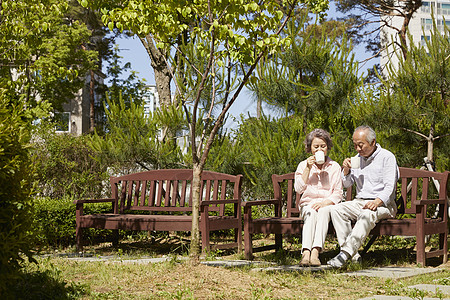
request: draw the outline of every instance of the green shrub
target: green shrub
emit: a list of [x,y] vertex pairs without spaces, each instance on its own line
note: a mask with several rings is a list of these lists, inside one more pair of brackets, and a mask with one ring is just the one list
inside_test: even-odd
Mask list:
[[39,195],[43,197],[62,198],[66,197],[85,198],[100,198],[104,192],[103,185],[109,189],[108,175],[105,167],[98,163],[94,158],[94,153],[88,145],[89,136],[82,136],[76,137],[69,134],[56,134],[51,124],[44,123],[39,126],[34,135],[34,148],[33,155],[38,175],[38,189]]
[[31,182],[32,167],[30,162],[29,151],[30,130],[28,121],[24,114],[23,106],[11,103],[0,94],[0,242],[0,296],[6,291],[5,284],[22,265],[24,255],[31,259],[31,249],[33,246],[33,235],[31,234],[32,212],[32,202],[30,197],[32,189]]
[[[75,234],[76,226],[75,205],[72,198],[67,197],[62,199],[44,198],[37,198],[35,201],[35,220],[36,236],[38,241],[38,245],[42,248],[53,248],[70,246],[75,244]],[[99,204],[89,204],[85,205],[84,214],[110,213],[112,208],[111,203],[103,203]],[[106,230],[92,229],[86,229],[84,232],[84,240],[106,240],[110,232]]]

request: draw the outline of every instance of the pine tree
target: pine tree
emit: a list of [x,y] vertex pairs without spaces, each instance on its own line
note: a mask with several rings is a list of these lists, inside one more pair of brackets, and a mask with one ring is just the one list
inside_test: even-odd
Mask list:
[[313,24],[308,25],[304,16],[289,23],[284,33],[292,42],[290,47],[285,47],[280,52],[268,57],[259,69],[258,78],[251,87],[256,97],[277,108],[285,111],[287,115],[298,114],[303,116],[303,129],[305,133],[317,127],[329,130],[336,124],[348,124],[351,128],[353,125],[348,117],[348,99],[352,97],[361,80],[357,73],[358,66],[351,51],[351,45],[345,36],[338,37],[335,33],[330,36],[326,26]]
[[435,22],[430,38],[423,44],[414,44],[411,35],[409,41],[410,49],[404,59],[402,53],[395,53],[400,61],[399,66],[389,65],[389,78],[383,81],[381,86],[368,89],[356,104],[355,109],[355,117],[375,125],[384,131],[383,135],[390,146],[398,149],[397,153],[402,166],[421,166],[424,155],[429,161],[436,161],[438,170],[448,170],[450,163],[449,157],[450,105],[450,43],[449,28],[445,26],[444,31],[440,33]]

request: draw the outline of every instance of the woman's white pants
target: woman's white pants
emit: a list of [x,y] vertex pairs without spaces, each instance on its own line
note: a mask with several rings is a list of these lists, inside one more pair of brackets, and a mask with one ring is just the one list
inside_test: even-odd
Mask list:
[[310,204],[306,205],[300,206],[300,215],[304,221],[302,233],[302,250],[306,249],[310,250],[317,247],[320,250],[322,250],[326,237],[330,220],[330,207],[334,206],[336,205],[331,205],[320,208],[318,211],[312,209]]

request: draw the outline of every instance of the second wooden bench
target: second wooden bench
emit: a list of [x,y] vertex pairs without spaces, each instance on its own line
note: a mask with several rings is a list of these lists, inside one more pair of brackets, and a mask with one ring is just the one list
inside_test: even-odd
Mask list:
[[[447,224],[448,216],[447,191],[448,172],[441,173],[407,168],[399,168],[400,172],[399,187],[399,194],[397,198],[398,209],[397,218],[381,220],[371,232],[372,237],[363,250],[362,255],[366,252],[379,235],[402,236],[412,236],[416,238],[416,262],[425,266],[426,258],[438,256],[442,256],[443,263],[447,262],[447,240],[448,228]],[[244,239],[245,257],[250,260],[255,252],[282,248],[282,234],[301,235],[303,222],[299,216],[298,202],[301,195],[294,192],[294,172],[283,175],[273,175],[272,180],[274,192],[274,199],[244,202]],[[275,234],[275,244],[254,248],[252,244],[252,235],[257,233],[268,234]],[[253,208],[262,205],[273,205],[273,215],[254,219],[252,215]],[[435,250],[425,251],[425,235],[439,234],[439,248]],[[347,190],[347,201],[352,200],[351,190]],[[440,186],[438,191],[433,180]]]

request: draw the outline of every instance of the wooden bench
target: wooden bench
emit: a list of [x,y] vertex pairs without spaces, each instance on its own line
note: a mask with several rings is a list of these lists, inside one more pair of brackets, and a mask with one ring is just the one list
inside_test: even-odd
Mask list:
[[[447,200],[447,183],[449,172],[442,173],[406,168],[400,168],[399,189],[401,195],[397,198],[398,210],[396,218],[381,220],[371,232],[372,237],[363,249],[362,254],[366,253],[376,238],[381,235],[400,236],[416,236],[416,262],[425,266],[426,258],[438,256],[443,256],[443,263],[447,262],[448,207]],[[243,202],[244,214],[244,239],[245,257],[249,259],[253,258],[253,252],[282,248],[282,234],[301,235],[303,222],[299,217],[299,210],[297,204],[301,196],[294,191],[294,173],[282,175],[273,175],[272,179],[274,191],[274,199],[268,200]],[[275,244],[254,248],[252,244],[252,235],[257,233],[268,234],[275,234]],[[274,208],[272,216],[252,219],[252,208],[260,205],[270,205]],[[425,237],[432,234],[439,234],[439,249],[425,252]],[[346,201],[352,201],[351,188],[346,193]],[[438,192],[434,186],[433,181],[429,178],[434,178],[440,186]],[[334,232],[332,227],[330,222],[330,232]]]
[[[191,231],[192,225],[192,201],[191,184],[193,176],[193,171],[189,169],[174,169],[170,170],[154,170],[117,177],[110,177],[111,191],[112,198],[102,199],[95,199],[75,200],[76,208],[76,241],[79,252],[83,249],[82,233],[84,228],[98,228],[116,230],[115,236],[118,237],[117,230],[162,231]],[[241,188],[242,174],[237,176],[207,171],[203,171],[202,175],[200,213],[200,228],[202,244],[202,250],[237,247],[241,252],[242,238],[241,197]],[[214,245],[210,244],[210,232],[212,231],[234,229],[235,239],[233,243]],[[111,213],[103,214],[83,215],[83,206],[88,203],[101,203],[106,202],[113,204]]]

